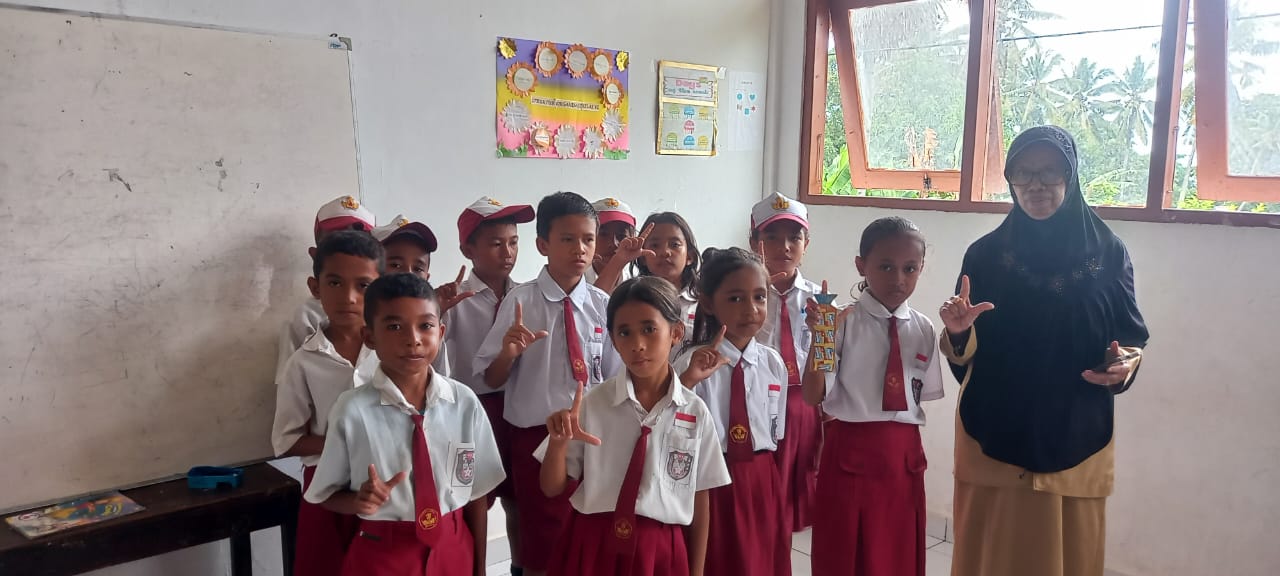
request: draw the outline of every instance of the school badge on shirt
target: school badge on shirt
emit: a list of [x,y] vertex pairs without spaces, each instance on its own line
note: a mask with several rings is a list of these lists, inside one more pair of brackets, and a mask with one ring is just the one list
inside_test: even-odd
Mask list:
[[475,462],[475,453],[474,449],[466,448],[459,448],[456,455],[454,472],[456,484],[463,486],[470,486],[474,480]]
[[674,450],[669,450],[668,455],[666,469],[668,475],[672,480],[681,481],[688,477],[691,471],[693,462],[693,456],[691,453]]

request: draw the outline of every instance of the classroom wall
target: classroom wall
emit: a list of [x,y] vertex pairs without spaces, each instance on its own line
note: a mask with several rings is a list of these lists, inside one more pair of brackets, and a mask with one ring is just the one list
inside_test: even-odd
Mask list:
[[[1113,229],[1127,242],[1135,267],[1139,303],[1153,335],[1134,389],[1117,398],[1117,452],[1116,491],[1108,503],[1107,568],[1119,574],[1161,576],[1219,574],[1273,576],[1280,565],[1280,552],[1267,531],[1280,523],[1280,422],[1274,410],[1280,402],[1280,355],[1275,354],[1275,331],[1280,325],[1280,230],[1197,225],[1112,222]],[[780,32],[774,45],[777,77],[772,78],[781,128],[769,186],[793,195],[798,183],[802,64],[804,55],[804,1],[788,0],[774,16]],[[937,307],[952,294],[966,246],[998,225],[1003,216],[904,210],[929,238],[927,265],[912,305],[937,320]],[[809,211],[814,232],[804,270],[812,280],[830,279],[833,290],[844,292],[858,280],[852,263],[861,230],[872,220],[893,213],[887,210],[817,205]],[[947,399],[932,404],[923,437],[930,466],[926,479],[928,509],[950,517],[952,499],[952,456],[956,386],[948,375]]]
[[[432,265],[433,281],[451,281],[462,261],[456,249],[456,216],[463,207],[482,194],[496,195],[509,203],[532,202],[555,190],[574,190],[593,200],[611,194],[625,199],[642,217],[655,209],[677,210],[694,223],[703,246],[730,244],[746,234],[748,206],[761,196],[763,142],[711,158],[659,157],[653,153],[656,60],[665,59],[720,66],[764,75],[768,67],[769,0],[651,0],[629,4],[559,0],[376,1],[304,0],[19,0],[19,4],[193,23],[282,34],[325,36],[334,32],[353,38],[353,80],[363,199],[384,221],[399,213],[428,223],[438,234],[442,248]],[[498,35],[572,42],[629,51],[633,69],[630,79],[632,152],[626,161],[562,161],[495,158],[493,56]],[[162,558],[104,571],[98,575],[219,575],[227,573],[225,541]],[[273,531],[255,535],[257,575],[278,573],[278,538]],[[522,254],[514,277],[531,279],[540,268],[532,225],[523,231]],[[316,206],[299,206],[296,221],[281,224],[309,230]],[[297,257],[305,258],[305,246],[298,246]],[[358,192],[334,189],[332,195]]]

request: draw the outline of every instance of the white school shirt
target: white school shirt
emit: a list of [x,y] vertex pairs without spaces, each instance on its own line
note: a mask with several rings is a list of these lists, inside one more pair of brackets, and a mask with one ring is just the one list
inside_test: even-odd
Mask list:
[[[410,473],[406,479],[392,489],[390,499],[373,515],[359,515],[367,520],[411,521],[416,517],[413,484],[412,436],[414,427],[411,416],[418,413],[389,378],[378,368],[369,384],[343,394],[334,407],[322,457],[305,497],[308,502],[320,504],[337,492],[345,490],[357,492],[368,479],[368,468],[371,463],[384,482],[402,471]],[[441,515],[447,514],[487,495],[505,479],[497,446],[487,417],[476,395],[465,386],[432,370],[425,400],[424,428]]]
[[697,300],[689,289],[683,289],[680,294],[678,302],[680,306],[680,315],[685,327],[685,332],[683,340],[679,346],[673,347],[671,353],[670,362],[674,362],[684,350],[692,345],[694,336],[693,332],[695,319],[697,308]]
[[[478,395],[482,395],[500,391],[502,387],[495,389],[485,384],[483,373],[476,375],[472,370],[474,357],[492,327],[499,302],[496,293],[472,273],[458,286],[458,292],[474,291],[475,295],[461,301],[444,314],[445,338],[441,345],[441,349],[433,366],[440,373],[466,385]],[[505,292],[509,293],[516,284],[508,279]]]
[[[810,331],[805,321],[805,303],[816,294],[821,293],[821,285],[805,280],[798,270],[792,287],[784,293],[780,293],[770,284],[767,305],[768,306],[767,319],[757,336],[760,341],[779,352],[786,343],[780,342],[781,334],[781,306],[785,304],[788,310],[793,340],[790,344],[796,351],[795,356],[798,370],[801,376],[805,372],[810,340]],[[785,378],[783,384],[788,384]]]
[[[535,342],[513,363],[506,387],[504,402],[504,417],[509,423],[522,428],[544,426],[546,418],[556,411],[570,407],[576,388],[568,354],[562,300],[567,296],[544,267],[535,281],[517,286],[511,290],[501,304],[497,318],[475,357],[473,372],[479,378],[500,353],[503,338],[514,320],[516,303],[522,304],[524,325],[531,331],[547,330],[548,336]],[[600,383],[618,373],[622,364],[605,330],[608,295],[583,279],[568,295],[573,305],[575,326],[588,372],[587,388]]]
[[[625,371],[587,393],[583,400],[580,421],[581,427],[602,439],[602,446],[590,446],[580,441],[571,441],[565,458],[568,476],[581,481],[569,501],[580,514],[613,513],[642,425],[650,427],[635,513],[665,524],[690,525],[694,516],[695,492],[727,485],[731,481],[710,412],[703,401],[680,383],[677,375],[673,373],[670,393],[646,412],[635,396],[633,383]],[[534,457],[543,462],[549,445],[549,437],[535,450]]]
[[[727,431],[730,414],[730,397],[733,368],[741,359],[743,363],[747,408],[754,451],[775,450],[785,431],[786,401],[783,391],[787,384],[787,373],[781,357],[776,351],[761,344],[753,338],[744,350],[740,351],[726,339],[721,344],[719,352],[730,364],[719,368],[709,377],[695,386],[694,391],[707,405],[714,419],[720,444],[727,451]],[[696,348],[684,352],[673,365],[677,373],[684,373]]]
[[[905,302],[892,314],[868,292],[864,291],[856,305],[856,309],[848,315],[837,330],[836,339],[838,362],[836,372],[826,374],[826,395],[822,405],[824,412],[841,421],[852,422],[890,421],[921,425],[925,425],[925,415],[919,402],[941,399],[944,395],[941,366],[934,327],[929,318],[912,309]],[[898,318],[898,336],[905,381],[907,385],[907,410],[900,412],[882,412],[883,390],[890,346],[888,335],[888,320],[891,315]]]
[[284,370],[285,365],[293,353],[300,348],[305,341],[321,329],[327,318],[319,299],[313,298],[308,298],[292,312],[282,329],[278,341],[278,354],[276,368],[276,379],[279,380]]
[[[272,444],[276,456],[281,456],[306,434],[321,436],[326,435],[330,410],[341,394],[369,381],[377,367],[378,359],[371,349],[362,346],[355,366],[339,354],[321,328],[303,343],[288,359],[277,383],[276,407],[272,435]],[[314,467],[319,461],[319,455],[302,456],[302,464]]]
[[[624,266],[614,287],[634,277],[635,273],[633,269],[633,265],[629,264]],[[593,266],[588,266],[583,276],[587,283],[594,286],[599,277],[598,273]]]

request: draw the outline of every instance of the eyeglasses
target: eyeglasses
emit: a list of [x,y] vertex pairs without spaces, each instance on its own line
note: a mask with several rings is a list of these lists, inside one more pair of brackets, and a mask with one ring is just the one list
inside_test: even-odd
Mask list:
[[1012,185],[1019,186],[1023,186],[1030,185],[1033,181],[1037,181],[1046,186],[1055,186],[1065,183],[1066,173],[1061,169],[1051,168],[1036,172],[1018,169],[1013,171],[1009,175],[1009,181]]

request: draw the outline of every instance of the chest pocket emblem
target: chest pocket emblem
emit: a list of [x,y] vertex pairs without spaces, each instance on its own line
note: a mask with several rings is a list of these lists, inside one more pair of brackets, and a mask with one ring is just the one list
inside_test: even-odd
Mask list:
[[693,459],[693,455],[689,453],[676,450],[670,450],[668,454],[666,465],[666,470],[669,477],[674,480],[679,481],[683,480],[688,477],[692,469]]
[[471,485],[474,479],[475,463],[475,453],[474,449],[459,449],[457,455],[454,472],[456,481],[459,485],[466,486]]

